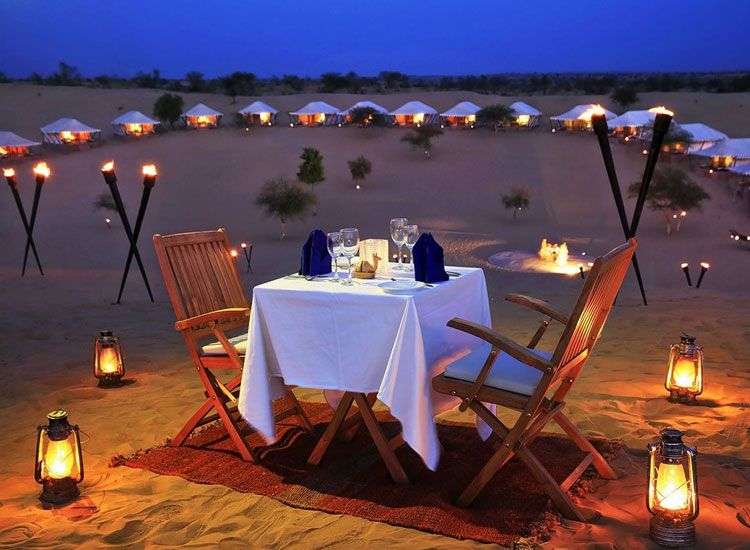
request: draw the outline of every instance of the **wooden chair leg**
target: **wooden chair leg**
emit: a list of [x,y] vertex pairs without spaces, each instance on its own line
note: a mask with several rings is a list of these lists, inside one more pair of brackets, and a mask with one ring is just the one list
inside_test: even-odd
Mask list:
[[238,431],[237,427],[228,410],[225,403],[217,397],[214,401],[214,406],[228,434],[232,440],[243,459],[248,462],[254,462],[252,454],[246,442]]
[[409,481],[405,472],[384,434],[376,418],[366,395],[362,393],[355,394],[355,398],[359,411],[380,455],[384,462],[392,478],[397,483],[406,485]]
[[617,479],[617,475],[605,459],[579,430],[575,425],[564,413],[560,411],[553,417],[555,421],[579,448],[585,452],[591,454],[593,466],[602,478],[611,480]]
[[285,390],[286,396],[292,401],[293,407],[299,420],[302,427],[306,432],[311,433],[313,432],[312,426],[302,406],[290,388],[286,387]]
[[334,414],[333,418],[329,424],[318,442],[308,458],[307,463],[313,465],[318,465],[327,449],[330,445],[347,414],[354,400],[354,394],[349,392],[345,392]]
[[566,518],[577,521],[585,522],[586,518],[573,503],[568,494],[562,490],[555,480],[537,458],[526,447],[522,446],[516,450],[516,454],[523,460],[531,472],[547,493],[557,508]]
[[514,451],[503,444],[493,455],[490,459],[461,494],[456,501],[456,505],[460,507],[469,507],[481,491],[486,485],[495,475],[499,469],[503,467],[514,455]]

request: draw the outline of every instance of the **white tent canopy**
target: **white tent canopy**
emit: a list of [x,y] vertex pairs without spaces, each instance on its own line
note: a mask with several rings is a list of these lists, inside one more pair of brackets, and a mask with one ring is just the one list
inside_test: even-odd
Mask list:
[[414,115],[418,114],[435,115],[439,114],[434,108],[419,101],[411,101],[406,103],[397,109],[389,113],[391,115]]
[[631,110],[613,118],[607,120],[607,124],[610,129],[628,127],[641,128],[653,125],[657,113],[646,110]]
[[693,153],[700,156],[713,157],[731,157],[737,160],[750,160],[750,138],[732,138],[723,140],[708,148]]
[[100,132],[100,130],[89,126],[76,119],[70,118],[61,118],[41,128],[45,142],[55,144],[70,143],[81,140],[74,137],[81,134],[86,135],[86,140],[95,139]]
[[[559,115],[550,117],[550,120],[556,121],[589,120],[594,111],[602,107],[595,104],[580,104],[582,105],[577,105],[568,111]],[[616,117],[617,115],[612,112],[602,108],[606,119],[608,120]]]
[[463,101],[455,105],[446,111],[440,114],[440,116],[447,117],[466,117],[474,115],[482,108],[471,102],[467,101]]
[[288,113],[293,116],[323,114],[328,115],[335,115],[339,113],[339,109],[323,101],[315,101],[309,103],[298,110]]
[[219,117],[223,116],[221,112],[215,110],[202,103],[198,103],[190,109],[186,111],[181,115],[184,117],[198,117],[202,116],[207,117]]
[[686,133],[689,137],[689,143],[694,144],[711,144],[728,139],[728,135],[702,123],[687,123],[678,125],[678,129]]
[[744,176],[750,176],[750,164],[742,164],[740,165],[736,165],[729,168],[729,171]]
[[254,101],[254,102],[245,107],[238,112],[243,115],[252,114],[257,114],[266,113],[277,114],[278,110],[275,109],[269,105],[261,101]]
[[362,101],[356,103],[347,109],[338,113],[343,116],[350,114],[353,110],[361,108],[368,108],[372,109],[380,114],[387,115],[388,113],[387,109],[376,103],[368,100]]
[[37,146],[41,143],[25,139],[12,132],[6,131],[0,131],[0,148],[23,147]]
[[510,108],[515,116],[525,115],[533,117],[540,116],[542,115],[542,112],[526,103],[521,101],[518,101],[511,104]]
[[112,122],[113,125],[137,124],[154,125],[158,125],[160,122],[149,117],[138,111],[130,111],[116,118]]

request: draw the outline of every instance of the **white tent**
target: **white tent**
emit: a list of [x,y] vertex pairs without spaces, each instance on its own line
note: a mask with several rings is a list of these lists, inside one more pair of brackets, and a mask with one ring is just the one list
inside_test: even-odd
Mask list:
[[182,118],[187,126],[196,128],[213,127],[217,127],[223,114],[220,112],[213,109],[202,103],[198,103],[190,109],[186,111],[182,114]]
[[155,127],[161,123],[149,117],[138,111],[130,111],[113,120],[112,124],[115,134],[123,136],[128,135],[140,136],[154,133]]
[[684,132],[689,136],[687,152],[692,153],[711,147],[717,143],[724,140],[729,139],[727,135],[702,123],[687,123],[678,125],[678,129]]
[[368,100],[362,101],[356,103],[347,109],[338,113],[343,116],[348,115],[352,111],[356,109],[363,108],[368,108],[372,109],[377,112],[384,115],[388,115],[388,110],[376,103]]
[[750,164],[739,164],[741,165],[736,165],[729,168],[729,172],[730,171],[739,175],[746,176],[750,176]]
[[714,145],[705,149],[695,151],[693,154],[706,157],[711,157],[711,167],[721,169],[730,168],[736,166],[738,162],[742,165],[750,164],[750,138],[730,138],[718,142]]
[[459,126],[463,125],[473,127],[476,122],[476,113],[481,110],[481,107],[469,101],[464,101],[455,105],[446,111],[439,114],[444,123],[451,125]]
[[323,101],[315,101],[309,103],[297,110],[289,113],[292,120],[292,125],[298,124],[306,126],[319,125],[328,125],[336,123],[337,117],[340,110]]
[[613,118],[607,120],[607,124],[610,130],[621,128],[641,128],[653,125],[655,119],[656,113],[646,110],[631,110]]
[[518,101],[511,104],[510,107],[515,118],[515,123],[519,126],[535,127],[538,123],[542,114],[539,110],[522,101]]
[[276,109],[261,101],[255,101],[239,111],[239,113],[245,120],[249,124],[257,124],[270,126],[275,123],[278,112]]
[[591,118],[598,110],[602,110],[607,120],[617,117],[616,114],[603,108],[599,105],[593,104],[583,104],[575,106],[567,112],[549,118],[554,128],[584,129],[591,127]]
[[4,158],[11,155],[23,155],[28,154],[29,147],[41,145],[40,143],[25,139],[12,132],[6,131],[0,131],[0,157]]
[[430,124],[436,122],[438,117],[438,113],[434,108],[419,101],[411,101],[406,103],[397,109],[389,113],[393,117],[397,125],[415,125]]
[[89,126],[73,118],[61,118],[41,128],[44,138],[44,142],[54,144],[73,144],[93,141],[99,137],[100,130]]

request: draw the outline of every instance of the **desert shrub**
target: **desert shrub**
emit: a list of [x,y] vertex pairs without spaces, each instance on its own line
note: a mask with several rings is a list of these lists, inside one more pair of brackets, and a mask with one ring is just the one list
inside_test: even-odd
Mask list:
[[439,128],[431,126],[420,126],[412,130],[401,138],[401,141],[408,143],[414,148],[423,150],[426,158],[431,159],[432,139],[437,137],[443,134],[443,131]]
[[530,193],[528,189],[521,187],[512,187],[509,192],[501,196],[502,203],[507,210],[512,210],[513,219],[516,219],[518,213],[528,210],[530,203]]
[[[371,173],[372,165],[368,159],[362,155],[353,160],[348,161],[348,165],[352,178],[354,182],[362,181]],[[360,187],[358,183],[356,187]]]
[[177,94],[165,93],[158,97],[154,104],[153,113],[159,120],[169,122],[170,126],[173,127],[175,122],[180,118],[183,110],[183,98]]
[[286,235],[286,223],[292,220],[304,218],[317,201],[315,195],[301,186],[289,182],[283,177],[278,177],[267,181],[256,198],[256,204],[263,209],[268,216],[277,218],[281,226],[281,238],[284,239]]

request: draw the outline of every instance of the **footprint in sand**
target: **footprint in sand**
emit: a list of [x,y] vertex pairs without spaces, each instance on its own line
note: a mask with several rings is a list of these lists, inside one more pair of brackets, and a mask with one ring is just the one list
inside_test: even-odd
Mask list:
[[142,520],[132,520],[125,523],[123,527],[103,537],[103,541],[108,544],[118,545],[119,544],[131,544],[139,541],[145,538],[151,530]]

